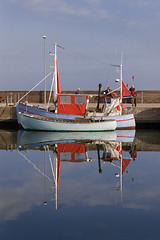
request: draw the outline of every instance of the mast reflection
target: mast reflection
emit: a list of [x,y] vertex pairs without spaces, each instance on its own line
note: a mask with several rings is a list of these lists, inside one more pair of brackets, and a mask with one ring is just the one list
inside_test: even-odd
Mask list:
[[[61,171],[61,167],[64,162],[73,163],[81,163],[85,162],[98,161],[98,172],[102,174],[103,170],[102,163],[106,163],[111,165],[116,168],[115,177],[119,179],[119,181],[113,189],[120,190],[121,192],[121,200],[122,198],[122,177],[130,162],[132,158],[123,158],[123,142],[127,142],[131,146],[134,139],[135,131],[128,131],[96,133],[59,133],[47,132],[25,131],[19,131],[17,145],[19,152],[24,159],[28,161],[29,165],[30,163],[34,169],[44,176],[45,191],[43,204],[47,205],[48,202],[46,198],[46,181],[49,181],[51,184],[50,190],[54,193],[54,197],[50,196],[50,202],[55,201],[55,209],[58,210],[58,196],[59,186]],[[34,149],[44,151],[44,171],[40,170],[32,161],[28,159],[26,151]],[[50,165],[51,174],[49,175],[46,171],[46,161],[48,161]],[[97,153],[97,156],[91,157],[90,154],[93,151]]]

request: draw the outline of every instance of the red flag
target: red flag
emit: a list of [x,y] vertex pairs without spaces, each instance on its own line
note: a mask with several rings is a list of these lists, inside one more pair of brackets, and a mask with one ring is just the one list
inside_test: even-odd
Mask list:
[[120,105],[122,109],[123,107],[123,103],[121,101]]
[[118,151],[122,156],[123,152],[123,148],[122,150],[119,144],[116,149],[116,151]]
[[116,149],[119,153],[120,150],[120,145],[118,145]]
[[117,105],[116,107],[117,111],[120,111],[121,110],[120,105]]
[[131,96],[130,92],[128,90],[123,81],[122,82],[122,94],[123,98],[125,96]]
[[131,160],[129,159],[123,159],[122,164],[122,175],[128,166]]
[[120,150],[122,151],[118,152],[122,155],[123,153],[123,149]]
[[133,74],[132,79],[134,82],[135,80],[135,78]]
[[118,111],[122,110],[120,109],[123,108],[123,103],[121,102],[120,104],[116,106],[117,111]]
[[60,79],[59,75],[58,64],[56,60],[57,70],[57,89],[58,93],[61,93],[61,90]]

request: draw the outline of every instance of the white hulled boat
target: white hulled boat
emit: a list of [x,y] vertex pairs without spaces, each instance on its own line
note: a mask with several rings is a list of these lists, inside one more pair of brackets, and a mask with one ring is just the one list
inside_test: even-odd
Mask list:
[[70,119],[65,119],[51,118],[28,114],[20,114],[20,120],[22,125],[24,129],[29,130],[35,130],[52,131],[79,132],[89,132],[102,131],[106,131],[115,130],[117,125],[116,121],[114,120],[97,120],[90,118],[76,118],[72,120]]
[[[118,129],[122,130],[129,129],[135,129],[135,119],[133,114],[122,115],[122,76],[122,65],[114,65],[120,69],[120,97],[114,97],[102,96],[104,100],[103,111],[100,113],[93,112],[91,113],[87,110],[89,99],[88,95],[80,94],[61,94],[60,82],[58,69],[57,60],[56,50],[57,44],[55,44],[55,57],[54,61],[55,63],[53,77],[49,99],[51,98],[51,94],[54,83],[54,94],[55,112],[48,111],[49,105],[44,109],[20,102],[23,99],[20,99],[16,106],[18,123],[25,129],[39,130],[64,131],[104,131]],[[47,76],[40,81],[44,80]]]

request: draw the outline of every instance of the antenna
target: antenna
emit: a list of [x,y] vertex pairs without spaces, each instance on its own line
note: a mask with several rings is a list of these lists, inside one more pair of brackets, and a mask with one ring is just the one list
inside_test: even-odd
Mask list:
[[[122,96],[123,98],[122,94],[123,96],[122,91],[122,80],[123,82],[122,75],[122,64],[123,56],[123,52],[121,52],[121,64],[111,64],[110,66],[116,67],[116,72],[118,68],[120,72],[119,71],[120,77],[120,99],[122,102]],[[122,110],[121,108],[120,115],[122,115]],[[118,82],[117,79],[116,81]]]
[[123,56],[123,52],[121,52],[121,66],[122,64]]

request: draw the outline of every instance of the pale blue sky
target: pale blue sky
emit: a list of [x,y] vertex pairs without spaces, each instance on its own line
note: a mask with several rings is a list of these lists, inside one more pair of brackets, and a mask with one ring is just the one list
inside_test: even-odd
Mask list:
[[[135,86],[138,90],[159,89],[160,73],[160,0],[80,0],[5,0],[0,2],[0,32],[1,36],[0,53],[0,72],[1,90],[29,90],[39,81],[43,78],[44,72],[44,42],[43,35],[47,35],[46,42],[46,73],[50,72],[49,66],[52,59],[48,53],[53,50],[55,42],[64,47],[64,50],[58,48],[58,57],[61,85],[62,90],[73,90],[79,87],[83,90],[98,90],[98,83],[102,83],[103,89],[109,86],[113,89],[118,86],[113,80],[118,77],[115,69],[109,64],[120,64],[120,55],[123,51],[123,79],[126,84],[131,80],[133,75],[135,75]],[[47,87],[49,89],[50,80],[48,80]],[[36,90],[43,89],[43,85]]]

